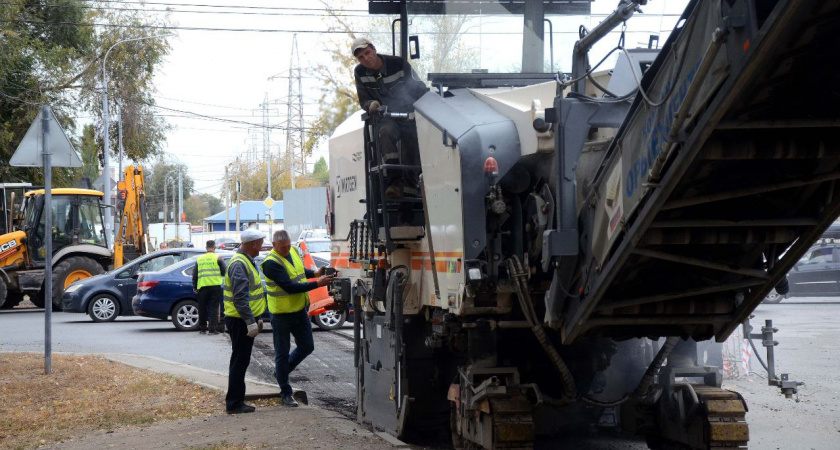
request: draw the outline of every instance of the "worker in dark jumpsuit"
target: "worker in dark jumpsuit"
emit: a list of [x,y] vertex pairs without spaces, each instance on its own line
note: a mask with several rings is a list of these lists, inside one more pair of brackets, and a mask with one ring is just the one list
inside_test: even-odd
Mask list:
[[226,413],[231,414],[250,413],[256,409],[252,406],[244,403],[246,390],[245,375],[250,362],[254,340],[262,328],[262,320],[260,319],[266,308],[265,290],[263,286],[261,275],[253,260],[260,252],[264,238],[264,233],[249,228],[241,233],[241,245],[229,262],[224,285],[224,309],[226,326],[230,336],[232,351],[230,362],[228,390],[226,396]]
[[[426,85],[420,81],[408,61],[400,57],[378,54],[374,45],[366,38],[358,38],[352,43],[351,50],[359,63],[354,70],[355,83],[360,106],[371,115],[376,114],[380,107],[386,106],[390,112],[414,113],[413,103],[429,91]],[[413,120],[398,120],[382,117],[379,121],[379,140],[383,163],[390,164],[420,165],[416,126]],[[418,179],[417,173],[409,172],[403,173],[397,172],[391,176],[386,196],[390,197],[417,196],[419,192],[417,186]]]

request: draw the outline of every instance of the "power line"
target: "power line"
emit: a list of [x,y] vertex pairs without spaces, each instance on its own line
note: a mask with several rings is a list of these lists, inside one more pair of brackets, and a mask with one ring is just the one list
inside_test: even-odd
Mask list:
[[[190,111],[182,110],[160,106],[150,103],[132,99],[125,99],[125,101],[143,104],[151,107],[189,115],[208,120],[223,122],[242,124],[257,128],[261,128],[265,125],[256,123],[239,120],[229,119],[201,114]],[[285,130],[285,127],[277,126],[269,126],[268,128],[272,129]]]
[[[135,4],[142,5],[169,6],[198,7],[232,9],[274,10],[283,11],[291,10],[314,11],[325,11],[328,9],[322,8],[283,7],[274,6],[274,7],[246,5],[216,5],[206,4],[184,3],[132,1],[111,0],[98,0],[99,3]],[[335,8],[337,9],[329,9],[333,11],[352,12],[368,12],[364,9],[345,9]]]
[[[44,8],[83,9],[90,10],[115,11],[154,13],[174,13],[232,15],[286,16],[322,17],[357,17],[361,18],[370,17],[366,12],[363,14],[351,14],[335,13],[327,14],[326,10],[307,8],[302,9],[298,8],[289,8],[282,12],[250,11],[229,11],[207,10],[159,9],[110,7],[98,6],[68,5],[39,5],[39,7]],[[23,6],[22,4],[10,2],[0,2],[0,5],[13,6]],[[310,12],[288,12],[297,10],[314,11],[321,11],[321,14]],[[134,3],[132,2],[120,2],[123,3]]]
[[236,107],[198,102],[180,99],[178,99],[156,95],[157,98],[159,98],[183,103],[194,104],[219,108],[228,109],[240,110],[247,111],[251,111],[251,108]]
[[[241,28],[195,27],[160,25],[134,25],[99,23],[65,22],[51,22],[50,25],[80,26],[114,28],[172,31],[209,31],[232,32],[279,33],[326,34],[366,34],[370,35],[383,34],[390,34],[387,32],[372,32],[355,30],[351,31],[341,30],[310,30],[273,29]],[[419,31],[412,34],[420,35],[521,35],[521,31],[471,32],[452,32],[448,33]],[[12,23],[45,24],[41,20],[8,19],[10,20],[0,20],[0,23]],[[668,30],[628,30],[627,33],[661,33]],[[578,31],[554,31],[554,35],[579,35]]]
[[[94,23],[68,22],[50,22],[49,25],[81,26],[94,27],[119,28],[170,31],[208,31],[241,32],[276,33],[293,33],[316,34],[346,34],[349,32],[342,30],[295,30],[273,29],[237,28],[194,27],[154,25],[137,25]],[[38,20],[10,19],[8,20],[0,20],[0,23],[14,23],[43,24],[45,22]],[[368,32],[358,31],[352,31],[349,33],[363,34]]]

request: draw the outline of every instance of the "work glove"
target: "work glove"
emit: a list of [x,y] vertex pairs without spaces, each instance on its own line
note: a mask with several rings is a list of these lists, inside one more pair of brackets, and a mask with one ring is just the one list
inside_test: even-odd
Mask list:
[[264,327],[264,324],[262,320],[259,320],[257,321],[258,327],[259,332],[263,331]]
[[381,106],[380,102],[375,100],[370,103],[368,110],[369,115],[374,115]]
[[260,330],[259,328],[259,324],[256,322],[253,323],[248,325],[247,328],[247,336],[250,338],[254,338],[258,335]]

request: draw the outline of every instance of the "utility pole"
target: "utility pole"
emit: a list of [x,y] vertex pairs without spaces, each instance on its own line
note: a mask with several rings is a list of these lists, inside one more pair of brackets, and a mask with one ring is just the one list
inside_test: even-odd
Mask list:
[[124,180],[123,167],[123,124],[121,110],[121,105],[118,105],[118,112],[119,120],[118,124],[119,158],[119,166],[118,179],[119,181]]
[[225,211],[225,232],[230,231],[230,213],[229,215],[230,209],[230,179],[228,173],[228,166],[226,166],[225,169],[226,202]]
[[272,198],[271,177],[271,159],[270,138],[270,134],[268,108],[269,102],[268,93],[265,93],[264,101],[262,105],[261,104],[263,115],[263,146],[264,156],[267,163],[267,198]]
[[183,223],[183,196],[182,175],[182,171],[179,167],[178,176],[178,196],[179,194],[178,203],[178,219],[175,221],[178,223]]
[[241,231],[240,222],[240,191],[241,189],[239,179],[239,165],[238,163],[239,159],[237,158],[236,180],[235,185],[235,192],[236,214],[236,228],[237,232]]
[[167,222],[168,218],[167,212],[167,181],[168,173],[164,178],[163,183],[164,181],[164,190],[163,211],[163,223]]
[[[296,34],[293,34],[292,46],[289,69],[289,87],[287,99],[286,147],[287,155],[290,162],[291,188],[295,189],[295,180],[297,172],[297,157],[295,149],[299,148],[303,156],[303,107],[301,85],[301,72],[297,47]],[[301,161],[303,162],[302,173],[306,174],[305,157],[301,157]]]

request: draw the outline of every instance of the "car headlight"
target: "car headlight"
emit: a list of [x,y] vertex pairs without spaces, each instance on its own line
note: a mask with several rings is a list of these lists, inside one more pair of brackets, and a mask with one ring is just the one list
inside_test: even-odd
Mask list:
[[84,285],[82,284],[84,283],[77,282],[72,284],[63,292],[67,293],[71,293],[74,292]]

